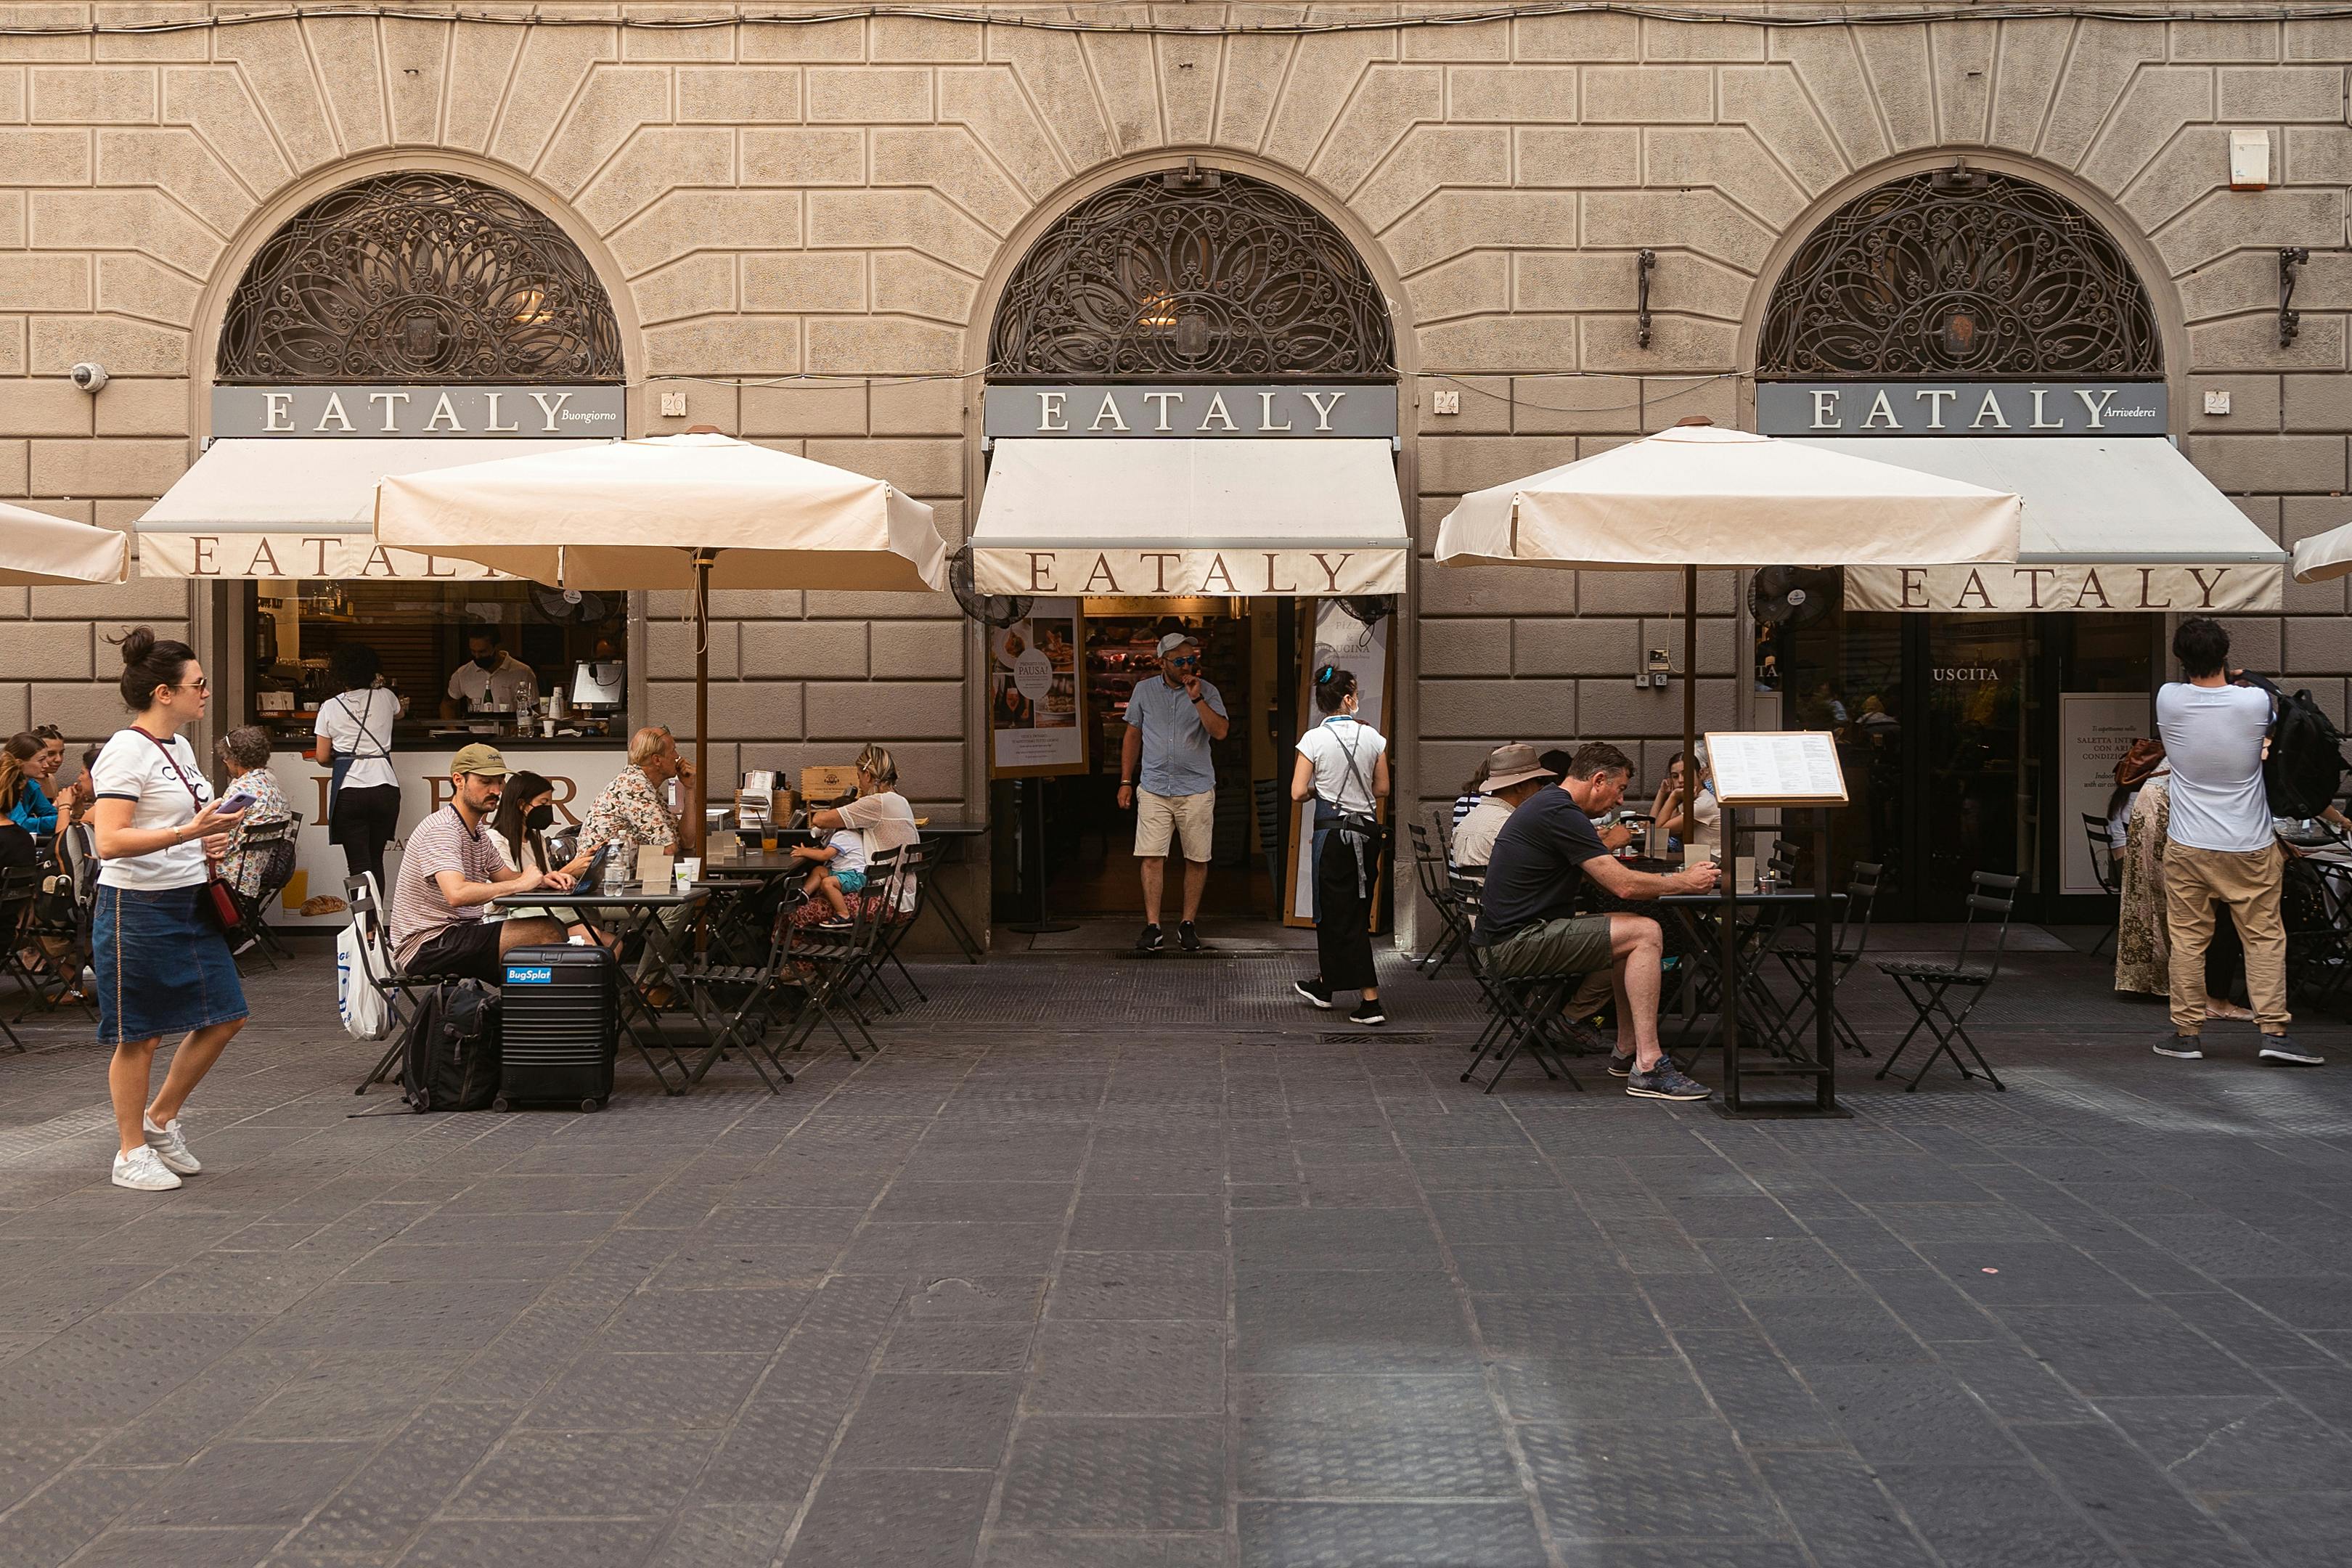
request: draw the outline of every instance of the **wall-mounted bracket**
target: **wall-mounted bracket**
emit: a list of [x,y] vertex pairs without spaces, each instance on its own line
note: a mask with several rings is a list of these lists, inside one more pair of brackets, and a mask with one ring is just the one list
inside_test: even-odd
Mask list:
[[2300,314],[2290,307],[2296,281],[2296,270],[2309,261],[2309,251],[2306,247],[2282,247],[2279,251],[2279,303],[2278,317],[2279,346],[2283,349],[2291,345],[2300,331]]
[[1653,338],[1653,322],[1649,303],[1651,275],[1656,267],[1657,259],[1654,250],[1645,247],[1637,252],[1637,344],[1645,350],[1651,346]]

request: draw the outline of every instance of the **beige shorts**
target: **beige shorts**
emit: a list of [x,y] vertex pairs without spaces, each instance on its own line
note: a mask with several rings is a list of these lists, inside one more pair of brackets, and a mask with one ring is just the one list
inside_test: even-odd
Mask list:
[[1183,796],[1162,795],[1138,788],[1134,853],[1139,858],[1164,858],[1169,854],[1172,837],[1180,842],[1184,859],[1202,863],[1211,861],[1215,794],[1214,789]]

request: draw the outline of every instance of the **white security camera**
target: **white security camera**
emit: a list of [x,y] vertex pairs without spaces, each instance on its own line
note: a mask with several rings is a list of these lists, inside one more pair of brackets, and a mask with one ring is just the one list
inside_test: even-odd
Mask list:
[[92,362],[81,362],[74,364],[69,373],[72,382],[80,389],[94,395],[101,391],[110,378],[102,365]]

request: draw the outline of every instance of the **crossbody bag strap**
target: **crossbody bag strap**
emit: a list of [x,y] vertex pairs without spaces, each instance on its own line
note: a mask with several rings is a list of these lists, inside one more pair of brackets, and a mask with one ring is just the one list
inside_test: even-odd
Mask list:
[[157,738],[139,726],[133,724],[131,728],[156,746],[189,793],[199,816],[205,808],[205,801],[179,763],[172,749]]

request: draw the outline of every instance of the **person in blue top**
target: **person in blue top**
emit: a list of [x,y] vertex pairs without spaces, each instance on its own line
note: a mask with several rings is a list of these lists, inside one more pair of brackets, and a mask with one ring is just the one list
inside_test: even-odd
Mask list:
[[1212,855],[1215,776],[1211,745],[1230,732],[1226,710],[1216,686],[1200,678],[1201,646],[1191,634],[1171,630],[1156,645],[1160,674],[1137,682],[1127,709],[1118,806],[1137,811],[1134,850],[1139,863],[1146,921],[1136,946],[1141,952],[1160,952],[1165,942],[1160,922],[1167,858],[1173,839],[1179,841],[1185,862],[1179,945],[1187,952],[1202,951],[1195,922]]
[[54,838],[58,825],[58,812],[43,787],[55,768],[48,759],[48,750],[42,736],[28,731],[13,735],[0,746],[0,803],[5,803],[6,818],[41,842]]

